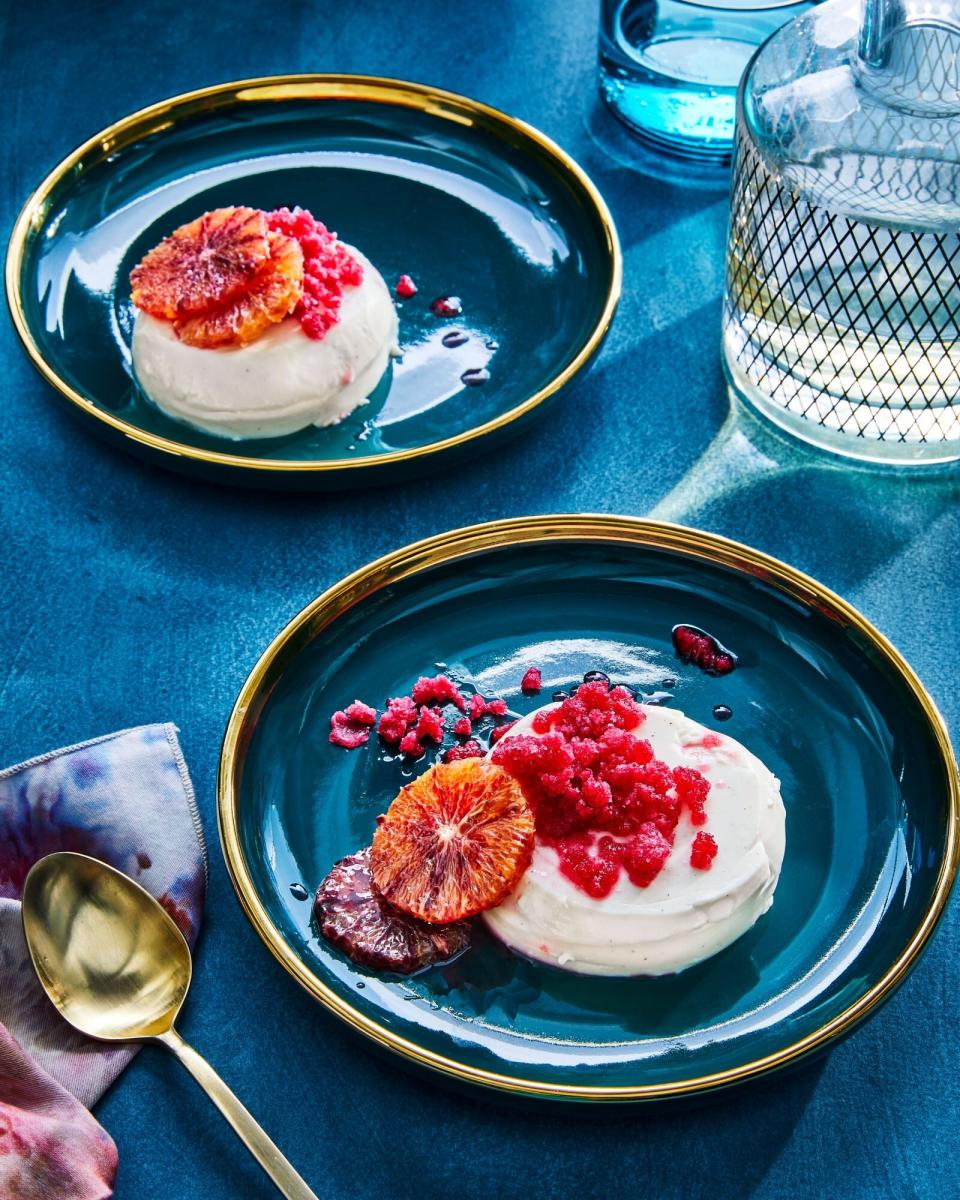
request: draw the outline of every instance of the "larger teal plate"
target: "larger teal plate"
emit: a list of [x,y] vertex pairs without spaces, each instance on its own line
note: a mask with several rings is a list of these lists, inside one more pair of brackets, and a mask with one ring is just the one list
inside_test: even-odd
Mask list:
[[[161,465],[230,482],[292,487],[335,487],[396,479],[487,448],[497,436],[516,431],[586,367],[601,344],[620,296],[621,262],[616,233],[605,204],[585,173],[558,147],[531,127],[470,99],[420,85],[370,77],[318,75],[263,78],[226,84],[179,96],[134,114],[96,135],[62,162],[30,197],[14,229],[7,258],[7,296],[18,333],[35,364],[93,431]],[[363,250],[391,284],[404,272],[415,277],[421,291],[400,309],[401,357],[364,407],[338,426],[270,440],[233,442],[204,435],[165,417],[138,393],[131,372],[129,272],[149,248],[183,222],[210,208],[233,204],[308,207],[346,240]],[[433,317],[429,301],[442,294],[458,294],[465,310],[455,322]],[[483,366],[491,376],[483,387],[463,385],[461,374]],[[455,326],[470,336],[464,344],[448,349],[441,340]]]
[[[800,1060],[852,1028],[890,994],[916,959],[943,909],[957,865],[958,777],[944,725],[918,680],[890,644],[844,601],[804,575],[758,552],[706,533],[628,518],[560,516],[500,522],[443,535],[396,552],[349,577],[311,603],[270,645],[242,690],[227,730],[221,763],[219,805],[223,848],[241,901],[261,936],[288,971],[336,1015],[380,1044],[447,1076],[528,1095],[593,1100],[638,1100],[705,1092]],[[375,704],[404,691],[437,661],[524,712],[537,702],[520,696],[519,681],[527,664],[541,665],[550,688],[572,683],[594,666],[649,691],[673,676],[673,704],[709,726],[717,703],[733,708],[725,728],[760,756],[781,779],[787,814],[787,853],[773,907],[746,936],[712,959],[672,978],[610,980],[579,977],[524,961],[484,935],[459,962],[402,981],[358,968],[316,936],[308,905],[289,890],[298,882],[312,891],[336,859],[370,842],[375,820],[398,790],[397,764],[380,761],[374,748],[349,753],[328,744],[329,715],[357,696]],[[740,668],[718,680],[676,663],[669,631],[678,621],[703,626],[740,654]]]

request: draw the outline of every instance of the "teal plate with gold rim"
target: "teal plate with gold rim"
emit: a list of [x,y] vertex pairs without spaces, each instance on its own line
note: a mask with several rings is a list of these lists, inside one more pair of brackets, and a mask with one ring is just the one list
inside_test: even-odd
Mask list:
[[[373,563],[324,593],[289,624],[262,656],[242,690],[226,732],[219,779],[220,838],[244,910],[275,956],[300,983],[341,1019],[382,1046],[451,1078],[525,1095],[575,1100],[644,1101],[707,1092],[801,1060],[855,1027],[896,987],[916,960],[943,909],[957,865],[958,771],[941,717],[905,661],[859,613],[817,582],[761,553],[706,533],[631,518],[562,516],[498,522],[435,537]],[[718,703],[734,712],[722,727],[758,755],[780,777],[787,816],[786,856],[773,906],[740,941],[683,973],[658,978],[607,979],[570,974],[520,958],[480,929],[464,957],[411,978],[381,976],[356,966],[319,937],[297,885],[312,893],[336,860],[370,842],[375,821],[412,770],[386,758],[374,743],[351,753],[328,743],[330,713],[358,697],[379,706],[441,663],[456,677],[524,713],[539,702],[519,692],[526,666],[541,666],[547,695],[595,668],[645,692],[668,691],[672,704],[711,728]],[[706,628],[741,657],[737,671],[714,679],[674,659],[670,629],[681,621]]]
[[[531,127],[470,99],[420,85],[371,77],[318,75],[263,78],[226,84],[171,99],[125,118],[81,146],[53,171],[26,204],[10,240],[6,276],[8,301],[20,338],[36,366],[95,432],[158,464],[228,482],[279,487],[337,488],[410,476],[489,447],[497,437],[514,432],[586,368],[602,342],[620,296],[621,262],[616,233],[605,204],[586,174],[563,151]],[[399,305],[401,359],[395,360],[366,404],[338,425],[273,439],[234,441],[208,436],[168,418],[147,401],[134,382],[130,350],[132,323],[129,274],[144,253],[179,225],[212,208],[229,205],[306,207],[369,257],[392,286],[401,274],[413,275],[420,291]],[[440,295],[457,295],[464,309],[456,319],[434,317],[429,304]],[[464,384],[462,374],[482,367],[490,377],[481,387]],[[466,335],[453,348],[442,341],[454,328]]]

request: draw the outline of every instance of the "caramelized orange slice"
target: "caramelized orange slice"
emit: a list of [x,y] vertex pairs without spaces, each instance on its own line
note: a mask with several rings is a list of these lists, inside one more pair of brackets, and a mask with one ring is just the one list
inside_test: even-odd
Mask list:
[[361,966],[407,974],[455,957],[469,946],[471,934],[470,922],[457,922],[439,925],[419,921],[391,906],[380,894],[373,883],[369,866],[370,849],[366,848],[339,861],[322,882],[316,894],[314,908],[317,923],[323,936]]
[[196,315],[175,321],[174,329],[183,343],[202,348],[220,348],[246,345],[258,338],[273,324],[282,320],[295,309],[303,293],[303,255],[299,243],[293,238],[270,232],[269,237],[270,257],[240,292],[228,302]]
[[247,289],[255,276],[268,261],[271,253],[266,215],[258,210],[242,206],[214,210],[179,228],[146,255],[131,273],[132,299],[136,306],[149,314],[171,320],[188,317],[225,304]]
[[370,860],[374,883],[385,898],[402,911],[432,923],[450,923],[496,906],[514,889],[530,862],[534,843],[534,817],[517,782],[506,771],[484,760],[473,758],[436,765],[400,792],[375,832]]

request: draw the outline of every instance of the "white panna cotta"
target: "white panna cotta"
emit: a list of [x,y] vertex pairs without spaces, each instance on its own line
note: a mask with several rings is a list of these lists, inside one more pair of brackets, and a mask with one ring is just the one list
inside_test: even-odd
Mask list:
[[[686,812],[680,818],[671,855],[648,887],[637,887],[623,871],[608,896],[593,899],[561,872],[558,852],[538,839],[531,864],[514,893],[501,906],[483,914],[487,925],[501,940],[521,954],[578,973],[609,976],[656,975],[678,972],[720,951],[744,934],[772,904],[785,850],[785,813],[778,780],[757,757],[731,737],[709,731],[677,710],[644,705],[646,717],[633,736],[650,741],[655,756],[671,767],[686,766],[699,770],[712,785],[706,803],[707,825],[695,827]],[[702,828],[716,840],[717,854],[708,870],[695,869],[690,862],[692,841]],[[532,713],[515,725],[505,738],[533,733]]]
[[294,316],[287,317],[245,347],[216,349],[193,347],[178,340],[172,323],[137,311],[131,348],[136,379],[150,400],[168,416],[208,433],[234,440],[283,436],[312,425],[327,426],[338,423],[366,401],[386,369],[391,353],[396,353],[398,319],[387,285],[370,261],[353,247],[346,247],[364,270],[361,284],[344,289],[339,321],[320,341],[307,336]]

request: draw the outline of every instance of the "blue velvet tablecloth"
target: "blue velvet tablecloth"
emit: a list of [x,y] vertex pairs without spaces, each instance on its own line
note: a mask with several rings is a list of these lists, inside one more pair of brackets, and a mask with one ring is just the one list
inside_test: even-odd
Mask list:
[[[652,512],[744,540],[811,573],[862,608],[911,660],[953,726],[958,726],[960,520],[958,476],[881,477],[808,454],[731,423],[717,354],[726,198],[720,193],[679,188],[639,175],[605,157],[591,136],[596,5],[586,0],[463,0],[459,3],[270,3],[221,0],[182,5],[135,2],[0,5],[4,113],[0,141],[0,224],[8,231],[24,198],[45,172],[79,141],[124,113],[175,92],[246,75],[317,69],[398,75],[469,93],[539,126],[584,163],[612,207],[625,250],[625,295],[612,332],[592,375],[539,426],[472,468],[394,490],[323,497],[256,494],[190,482],[109,450],[76,426],[28,364],[7,321],[0,323],[0,537],[4,567],[0,646],[0,758],[6,763],[113,729],[164,719],[179,724],[212,848],[208,914],[182,1027],[271,1132],[324,1200],[396,1197],[711,1197],[955,1197],[960,1194],[958,922],[954,905],[917,970],[895,998],[849,1040],[808,1069],[727,1094],[708,1108],[525,1111],[479,1094],[456,1095],[369,1053],[295,986],[258,940],[234,898],[216,842],[214,788],[219,743],[233,698],[257,655],[280,626],[321,589],[372,557],[416,538],[479,519],[552,511]],[[119,1200],[271,1198],[270,1186],[202,1094],[163,1050],[146,1049],[96,1111],[120,1147]]]

